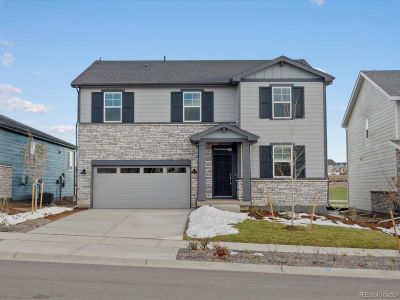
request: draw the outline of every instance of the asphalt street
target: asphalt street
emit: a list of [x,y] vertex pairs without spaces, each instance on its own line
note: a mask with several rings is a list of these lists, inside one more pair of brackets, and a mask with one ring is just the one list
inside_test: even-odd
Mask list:
[[293,275],[239,272],[193,270],[140,267],[130,267],[95,265],[9,261],[0,261],[0,299],[154,299],[244,299],[248,300],[255,299],[361,299],[366,298],[359,293],[368,293],[369,297],[375,293],[392,293],[398,300],[400,293],[399,280],[383,280],[360,278]]

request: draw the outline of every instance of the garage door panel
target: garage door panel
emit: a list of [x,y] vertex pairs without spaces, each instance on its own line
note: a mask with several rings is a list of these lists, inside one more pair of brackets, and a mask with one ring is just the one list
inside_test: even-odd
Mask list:
[[[93,195],[93,208],[188,208],[190,205],[190,168],[186,166],[186,173],[167,173],[167,167],[152,166],[148,168],[163,168],[163,173],[144,173],[143,170],[149,167],[140,167],[140,173],[120,173],[120,167],[109,167],[116,168],[116,173],[103,173],[106,167],[100,167],[102,173],[98,173],[96,167],[94,170]],[[122,168],[135,168],[135,166],[125,166]]]

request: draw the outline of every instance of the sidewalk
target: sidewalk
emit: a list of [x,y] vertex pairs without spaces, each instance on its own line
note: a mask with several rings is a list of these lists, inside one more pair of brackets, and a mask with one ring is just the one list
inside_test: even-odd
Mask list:
[[[339,276],[371,277],[376,278],[393,278],[400,279],[400,272],[394,271],[366,270],[362,269],[340,269],[259,265],[208,262],[176,261],[176,255],[179,249],[187,246],[187,241],[166,239],[141,239],[62,235],[52,234],[22,233],[10,233],[0,232],[0,259],[31,261],[42,261],[66,263],[78,263],[136,266],[203,269],[237,271],[316,275]],[[398,256],[397,251],[393,250],[363,249],[337,248],[279,245],[248,244],[240,243],[221,243],[233,250],[290,252],[318,253],[323,254],[329,253],[353,255],[384,256]]]

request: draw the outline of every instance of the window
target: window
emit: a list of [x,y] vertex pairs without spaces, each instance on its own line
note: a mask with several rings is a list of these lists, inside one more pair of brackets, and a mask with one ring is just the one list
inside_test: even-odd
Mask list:
[[74,163],[74,158],[73,153],[72,151],[68,151],[67,154],[67,160],[68,158],[67,165],[67,169],[68,171],[72,171]]
[[276,145],[278,146],[273,146],[273,173],[274,177],[290,177],[292,176],[291,165],[292,151],[292,147],[289,145]]
[[184,167],[170,167],[172,168],[167,168],[167,173],[186,173],[186,168]]
[[292,106],[291,87],[273,87],[272,90],[273,114],[273,118],[279,119],[290,119],[292,116]]
[[163,173],[163,168],[144,168],[144,173]]
[[120,171],[120,173],[140,173],[140,168],[121,168]]
[[107,122],[121,122],[122,120],[122,93],[120,92],[105,92],[104,95],[104,121]]
[[201,92],[184,92],[183,95],[183,121],[186,122],[200,122],[201,120]]
[[117,173],[117,169],[115,168],[97,168],[97,173],[104,173],[102,174],[111,173]]
[[366,138],[369,138],[369,122],[367,118],[365,121],[365,130]]

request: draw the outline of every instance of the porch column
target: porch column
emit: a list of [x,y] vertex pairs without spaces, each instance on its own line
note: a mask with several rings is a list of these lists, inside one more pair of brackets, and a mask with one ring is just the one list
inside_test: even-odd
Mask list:
[[198,161],[198,189],[197,200],[202,201],[206,200],[206,192],[205,194],[206,188],[206,176],[205,172],[206,166],[206,143],[204,140],[200,140],[198,146],[198,156],[199,154]]
[[251,184],[250,163],[250,145],[248,141],[244,141],[242,144],[242,172],[243,182],[242,180],[243,188],[243,200],[246,201],[250,201],[251,199]]

